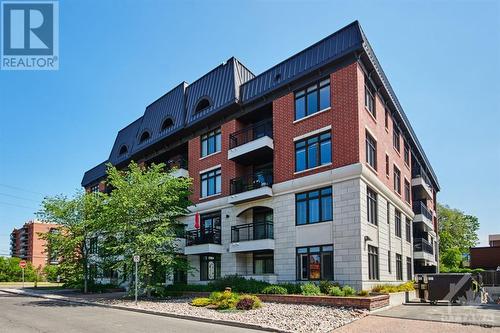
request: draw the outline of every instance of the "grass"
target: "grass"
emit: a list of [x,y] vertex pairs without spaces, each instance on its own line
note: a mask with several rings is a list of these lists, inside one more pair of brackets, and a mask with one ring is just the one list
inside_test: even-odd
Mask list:
[[[23,286],[23,282],[0,282],[0,288],[11,288],[15,287],[19,288]],[[37,286],[47,288],[47,287],[56,288],[61,288],[63,284],[63,283],[43,282],[38,282]],[[24,285],[25,288],[34,288],[34,282],[25,282]]]

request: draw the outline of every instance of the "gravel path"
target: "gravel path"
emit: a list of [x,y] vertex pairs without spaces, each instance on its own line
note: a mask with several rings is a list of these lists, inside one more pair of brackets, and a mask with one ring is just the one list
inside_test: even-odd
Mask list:
[[[366,315],[368,311],[349,308],[307,305],[268,303],[263,303],[262,308],[248,311],[225,312],[199,307],[193,307],[187,303],[191,300],[187,298],[175,298],[159,301],[140,301],[137,308],[155,311],[174,314],[208,318],[218,320],[241,322],[258,325],[290,332],[310,333],[315,332],[329,332],[338,327],[342,326]],[[129,307],[136,307],[132,301],[124,300],[101,301],[105,303],[119,305]]]

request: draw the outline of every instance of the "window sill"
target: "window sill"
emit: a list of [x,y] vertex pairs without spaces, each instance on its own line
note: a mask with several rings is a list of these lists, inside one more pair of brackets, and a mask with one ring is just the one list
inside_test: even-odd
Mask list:
[[199,160],[202,160],[213,156],[221,153],[221,151],[217,151],[217,152],[204,156],[199,158]]
[[293,124],[300,122],[304,120],[308,119],[317,115],[325,112],[331,110],[331,107],[327,107],[327,108],[320,110],[314,113],[299,119],[293,121]]
[[368,113],[371,117],[374,122],[377,123],[377,119],[376,118],[374,114],[373,116],[373,114],[365,105],[364,108]]
[[401,157],[400,151],[397,150],[396,147],[393,146],[394,151],[396,152],[399,157]]
[[378,171],[367,162],[366,161],[366,165],[368,168],[370,170],[376,174],[378,175]]
[[201,197],[199,198],[200,202],[202,200],[206,200],[216,197],[221,196],[221,193],[216,193],[218,194],[209,195],[209,196]]
[[329,166],[333,165],[332,164],[330,161],[329,163],[325,164],[315,167],[299,171],[294,172],[294,175],[300,174],[310,171],[314,171],[314,170]]
[[371,222],[367,221],[368,225],[371,226],[376,229],[378,228],[378,224],[375,224]]
[[333,222],[333,218],[332,220],[320,221],[312,223],[301,224],[297,224],[296,222],[295,226],[299,227],[306,226],[317,225],[322,223]]

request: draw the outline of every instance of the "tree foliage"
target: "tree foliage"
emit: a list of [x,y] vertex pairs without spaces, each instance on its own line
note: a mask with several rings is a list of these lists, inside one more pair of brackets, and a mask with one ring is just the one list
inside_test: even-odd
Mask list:
[[[22,270],[19,266],[20,258],[13,257],[11,258],[4,257],[0,257],[0,282],[18,282],[22,281]],[[35,271],[31,263],[27,261],[27,265],[25,269],[25,281],[35,281]]]
[[174,267],[185,266],[185,261],[178,257],[178,244],[176,240],[176,233],[180,227],[178,218],[186,213],[189,205],[188,197],[190,193],[191,179],[174,177],[171,172],[166,172],[163,164],[154,164],[149,167],[144,167],[132,162],[126,171],[121,171],[110,165],[108,167],[108,185],[113,189],[109,196],[105,206],[104,219],[108,222],[103,224],[100,232],[107,241],[105,249],[111,255],[115,255],[117,259],[115,267],[132,277],[134,264],[132,255],[139,255],[141,259],[140,264],[140,276],[148,293],[154,286],[154,280],[155,272],[162,271],[171,272]]
[[477,217],[465,213],[457,209],[450,208],[449,206],[438,204],[438,210],[439,232],[440,241],[439,245],[441,264],[447,268],[458,268],[462,260],[462,256],[469,253],[469,248],[477,245],[479,240],[477,233],[479,226],[479,222]]

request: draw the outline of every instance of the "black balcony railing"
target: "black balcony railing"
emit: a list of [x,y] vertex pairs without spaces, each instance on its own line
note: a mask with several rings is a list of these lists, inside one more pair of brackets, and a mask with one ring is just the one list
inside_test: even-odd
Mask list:
[[419,164],[414,164],[412,168],[412,178],[417,178],[422,177],[425,183],[426,183],[429,187],[431,183],[429,178],[427,174]]
[[272,121],[268,120],[265,120],[258,122],[251,125],[229,135],[229,144],[230,148],[234,148],[244,144],[255,140],[265,136],[273,137],[273,130]]
[[413,203],[413,212],[416,214],[421,214],[425,216],[428,219],[432,221],[432,215],[425,204],[421,201],[417,201]]
[[191,230],[186,232],[186,246],[205,244],[221,244],[221,233],[220,229],[208,228],[203,229]]
[[419,238],[414,240],[414,251],[417,252],[425,252],[431,254],[431,255],[434,254],[433,247],[427,240],[422,238]]
[[269,221],[264,222],[257,222],[248,224],[232,226],[231,229],[231,242],[238,242],[255,240],[266,239],[273,239],[273,222]]
[[173,168],[173,167],[177,168],[188,169],[188,164],[186,159],[182,158],[178,158],[176,159],[172,159],[167,161],[166,164],[167,168]]
[[270,169],[268,169],[244,176],[236,178],[230,180],[230,193],[233,194],[241,193],[266,186],[271,186],[273,183],[273,171]]

